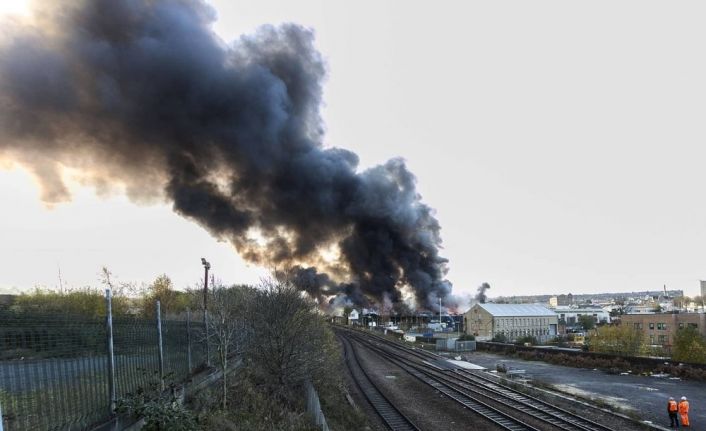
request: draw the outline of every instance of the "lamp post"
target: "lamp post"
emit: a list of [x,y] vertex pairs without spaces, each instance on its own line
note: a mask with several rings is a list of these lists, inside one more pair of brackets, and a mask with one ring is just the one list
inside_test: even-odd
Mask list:
[[206,362],[207,365],[210,366],[210,351],[209,340],[207,312],[207,304],[208,282],[208,272],[210,268],[210,263],[203,258],[200,258],[205,271],[204,280],[203,305],[203,311],[204,309],[203,318],[204,328],[205,332]]

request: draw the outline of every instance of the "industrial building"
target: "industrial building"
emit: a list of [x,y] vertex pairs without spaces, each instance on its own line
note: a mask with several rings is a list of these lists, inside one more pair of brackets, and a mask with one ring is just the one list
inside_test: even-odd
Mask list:
[[542,343],[557,335],[558,318],[556,313],[542,305],[522,304],[508,304],[480,303],[475,305],[464,314],[464,333],[474,335],[478,341],[490,340],[501,334],[509,341],[514,341],[521,337],[532,336]]

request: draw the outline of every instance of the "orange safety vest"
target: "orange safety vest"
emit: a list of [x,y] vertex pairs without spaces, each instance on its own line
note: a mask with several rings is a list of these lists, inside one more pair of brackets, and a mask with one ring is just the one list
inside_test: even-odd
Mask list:
[[678,405],[679,412],[682,426],[689,426],[689,419],[688,417],[689,405],[688,401],[680,401]]
[[672,412],[676,413],[678,410],[677,402],[674,400],[669,400],[668,403],[668,412]]

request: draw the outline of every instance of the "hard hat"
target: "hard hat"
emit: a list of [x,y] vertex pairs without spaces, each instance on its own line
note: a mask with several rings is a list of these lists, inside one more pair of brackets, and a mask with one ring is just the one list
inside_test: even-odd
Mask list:
[[684,395],[683,397],[682,395],[681,400],[687,400],[687,399]]

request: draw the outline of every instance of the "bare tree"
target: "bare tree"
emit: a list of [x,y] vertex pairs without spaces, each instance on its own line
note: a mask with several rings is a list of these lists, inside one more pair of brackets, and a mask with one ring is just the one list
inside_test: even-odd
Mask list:
[[223,373],[222,388],[222,406],[225,411],[227,404],[227,377],[229,361],[234,357],[242,353],[249,338],[250,329],[245,319],[254,292],[252,288],[245,286],[238,286],[226,287],[219,283],[214,283],[209,293],[209,312],[208,316],[209,336],[209,342],[216,354],[217,366]]
[[275,277],[263,280],[258,290],[249,317],[249,322],[257,342],[250,345],[246,355],[250,363],[258,365],[252,369],[258,380],[270,394],[284,401],[289,401],[289,397],[307,380],[315,382],[336,367],[332,365],[332,358],[336,358],[336,344],[323,316],[318,312],[315,304],[296,288],[288,277],[279,274]]

